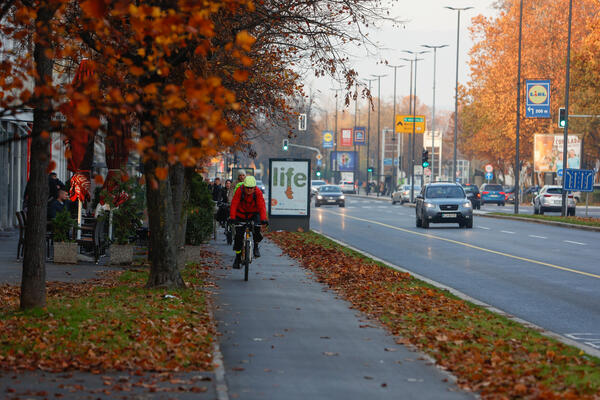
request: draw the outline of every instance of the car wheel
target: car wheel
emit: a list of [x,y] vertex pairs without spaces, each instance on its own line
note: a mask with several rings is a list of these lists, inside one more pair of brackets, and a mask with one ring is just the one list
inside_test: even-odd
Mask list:
[[467,220],[466,224],[466,228],[468,229],[472,229],[473,227],[473,218],[469,218],[471,219]]
[[404,204],[404,200],[402,200],[404,199],[400,200],[400,204],[403,205]]
[[539,209],[539,215],[544,215],[544,210],[541,206]]
[[482,206],[486,203],[482,200],[480,204],[480,206]]
[[570,216],[575,216],[576,214],[576,209],[572,208],[573,209],[568,209],[567,211],[567,215]]
[[320,207],[320,203],[316,202],[315,203],[315,207]]
[[416,218],[416,227],[422,227],[422,221],[417,215]]
[[429,222],[427,218],[425,217],[424,216],[421,222],[422,227],[426,229],[430,228],[429,227]]
[[534,205],[533,210],[534,215],[538,215],[539,213],[539,212],[538,208]]
[[340,208],[344,208],[345,207],[345,203],[340,203],[339,206]]
[[392,205],[395,205],[397,202],[394,200],[392,200]]

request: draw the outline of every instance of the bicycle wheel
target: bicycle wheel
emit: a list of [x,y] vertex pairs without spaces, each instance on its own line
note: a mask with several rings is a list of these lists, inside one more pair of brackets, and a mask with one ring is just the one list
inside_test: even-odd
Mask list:
[[249,270],[249,266],[251,262],[252,252],[252,248],[251,241],[246,239],[245,244],[245,254],[243,259],[244,265],[244,281],[248,281]]

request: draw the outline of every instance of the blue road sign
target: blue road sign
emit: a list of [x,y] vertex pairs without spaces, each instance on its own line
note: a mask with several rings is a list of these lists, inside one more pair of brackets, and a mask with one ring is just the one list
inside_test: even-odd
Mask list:
[[568,169],[566,169],[564,175],[564,186],[565,190],[576,191],[592,192],[594,190],[593,187],[595,174],[595,170]]
[[493,178],[493,173],[491,172],[487,172],[485,175],[485,179],[488,180],[492,180]]
[[318,166],[322,166],[322,160],[318,159],[316,162],[317,167]]
[[563,175],[563,169],[558,169],[557,171],[557,175],[558,177],[562,177]]
[[526,80],[526,118],[551,118],[550,109],[550,80]]

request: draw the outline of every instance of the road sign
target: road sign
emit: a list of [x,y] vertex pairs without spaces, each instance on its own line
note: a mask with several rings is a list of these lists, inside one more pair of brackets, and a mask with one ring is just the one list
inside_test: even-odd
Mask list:
[[485,167],[485,171],[489,173],[493,172],[493,166],[491,164],[487,164]]
[[396,126],[395,133],[413,133],[413,123],[414,125],[415,133],[419,133],[421,134],[425,132],[425,126],[426,120],[425,116],[421,115],[414,116],[410,115],[396,115]]
[[321,165],[322,167],[322,160],[318,158],[316,164],[316,165],[320,167]]
[[334,146],[334,136],[332,131],[327,130],[322,132],[323,136],[323,141],[322,146],[324,149],[327,148],[333,148]]
[[321,154],[317,154],[316,157],[317,160],[321,160],[322,159],[322,155]]
[[431,174],[431,168],[425,168],[424,171],[424,175],[426,176],[430,176]]
[[422,175],[423,173],[423,167],[420,165],[414,165],[414,174],[417,175]]
[[526,80],[526,118],[550,118],[550,80]]
[[557,175],[558,177],[562,177],[563,175],[563,169],[558,169],[557,171]]
[[487,172],[485,175],[485,179],[488,180],[492,180],[493,178],[493,173],[491,172]]
[[307,115],[304,113],[298,115],[298,130],[301,131],[306,131],[307,127]]
[[593,187],[595,174],[594,170],[571,169],[567,168],[564,173],[564,184],[565,190],[591,192],[593,192]]

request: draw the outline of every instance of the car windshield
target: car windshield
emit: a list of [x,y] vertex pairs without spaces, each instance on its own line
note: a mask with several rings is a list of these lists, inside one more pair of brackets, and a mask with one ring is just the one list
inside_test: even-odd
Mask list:
[[546,193],[551,194],[562,194],[562,188],[548,188],[546,191]]
[[341,193],[340,187],[328,185],[326,186],[322,186],[319,188],[319,192],[322,193]]
[[486,185],[484,189],[486,191],[503,191],[502,186],[498,185]]
[[427,188],[426,198],[437,198],[464,198],[465,196],[463,191],[461,187],[455,186],[435,186]]
[[463,188],[465,192],[470,193],[476,193],[478,190],[476,186],[464,186]]
[[[421,190],[421,189],[419,185],[415,185],[414,187],[414,191],[416,192]],[[404,190],[410,190],[411,188],[411,186],[409,185],[405,185],[404,188]]]

